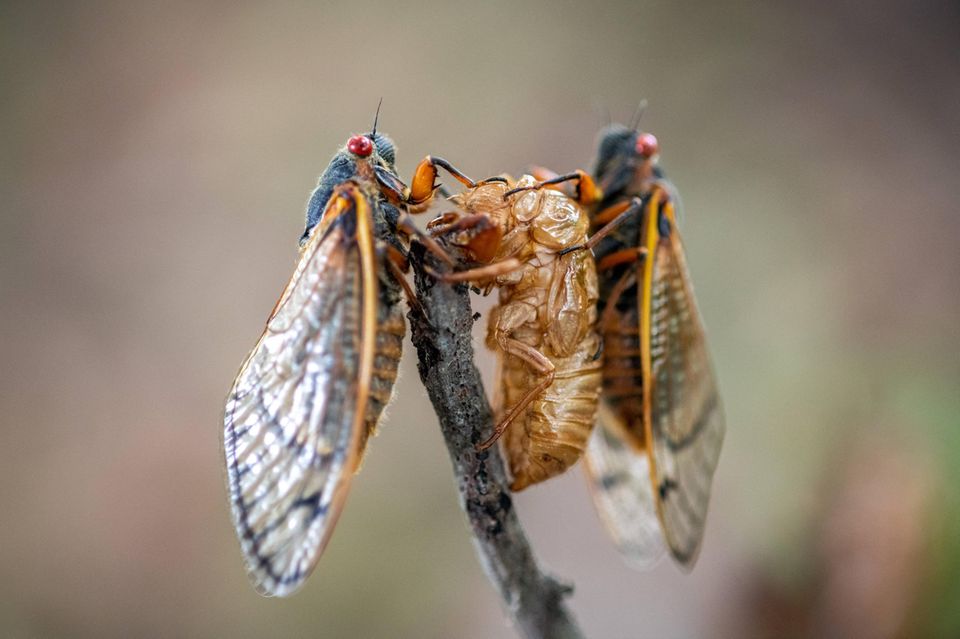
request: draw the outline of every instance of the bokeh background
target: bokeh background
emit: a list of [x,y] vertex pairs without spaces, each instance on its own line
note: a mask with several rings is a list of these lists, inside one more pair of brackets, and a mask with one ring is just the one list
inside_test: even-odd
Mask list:
[[[703,553],[693,574],[683,576],[669,561],[644,574],[623,565],[593,512],[580,470],[518,496],[518,508],[544,564],[576,585],[572,608],[591,637],[960,637],[960,179],[960,9],[948,2],[677,3],[653,0],[635,3],[359,3],[108,2],[0,4],[0,331],[0,635],[7,637],[509,637],[513,634],[475,558],[458,506],[443,443],[408,349],[394,403],[356,483],[332,543],[305,589],[289,601],[261,599],[248,585],[228,517],[217,438],[223,397],[293,266],[304,204],[328,158],[350,133],[366,131],[382,95],[381,128],[396,139],[405,177],[425,153],[440,153],[474,176],[520,171],[534,161],[565,171],[589,164],[603,107],[625,121],[641,98],[650,100],[641,125],[660,136],[664,165],[683,195],[686,245],[726,404],[728,426]],[[478,361],[490,380],[491,356],[482,351]]]

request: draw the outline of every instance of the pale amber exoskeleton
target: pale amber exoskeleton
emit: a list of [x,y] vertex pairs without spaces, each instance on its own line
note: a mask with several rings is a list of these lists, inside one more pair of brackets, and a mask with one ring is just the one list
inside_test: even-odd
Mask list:
[[512,490],[518,490],[560,474],[576,462],[583,453],[594,424],[601,381],[602,347],[596,327],[598,288],[594,258],[588,247],[589,219],[582,202],[597,197],[590,178],[581,172],[558,179],[578,180],[578,197],[569,196],[527,175],[515,182],[486,180],[451,198],[461,213],[444,215],[430,223],[430,230],[467,263],[477,267],[450,277],[498,291],[499,301],[490,314],[486,344],[499,354],[494,403],[498,424],[486,447],[502,434],[503,447],[513,476]]

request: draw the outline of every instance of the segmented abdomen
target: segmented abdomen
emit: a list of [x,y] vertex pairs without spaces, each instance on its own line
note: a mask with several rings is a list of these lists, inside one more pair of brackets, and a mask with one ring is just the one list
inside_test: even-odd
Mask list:
[[378,326],[373,371],[371,378],[365,421],[366,428],[362,434],[361,451],[364,450],[367,439],[375,432],[378,421],[391,397],[393,387],[397,378],[398,367],[402,351],[402,344],[406,328],[401,304],[381,304],[379,308]]
[[615,312],[607,314],[609,321],[602,329],[604,349],[603,380],[603,399],[610,406],[632,436],[632,443],[641,449],[644,445],[643,408],[643,385],[640,336],[640,327],[637,300],[637,287],[633,286],[625,291]]
[[[599,337],[592,329],[572,354],[565,358],[550,358],[556,367],[554,381],[511,425],[504,435],[505,449],[514,477],[512,490],[518,490],[561,473],[576,462],[584,452],[595,419],[601,378],[601,361],[595,358],[599,349]],[[513,356],[501,355],[502,410],[516,405],[527,391],[537,383],[539,376],[525,363]]]

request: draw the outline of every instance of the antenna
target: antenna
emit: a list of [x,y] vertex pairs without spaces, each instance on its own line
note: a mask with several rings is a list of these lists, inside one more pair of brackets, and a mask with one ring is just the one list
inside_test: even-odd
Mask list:
[[382,104],[383,99],[381,95],[376,112],[372,130],[371,134],[371,138],[375,137],[380,108]]
[[601,126],[609,126],[612,122],[612,115],[609,106],[605,100],[596,97],[593,102],[593,107],[597,116],[601,118]]
[[648,105],[648,101],[644,98],[639,102],[631,119],[631,129],[636,131],[639,124],[641,118]]

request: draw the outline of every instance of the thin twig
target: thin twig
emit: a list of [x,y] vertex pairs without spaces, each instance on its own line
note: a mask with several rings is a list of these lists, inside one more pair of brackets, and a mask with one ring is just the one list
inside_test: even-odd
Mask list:
[[423,312],[410,312],[413,343],[417,349],[419,372],[438,417],[458,485],[462,507],[467,516],[480,562],[502,598],[504,605],[522,635],[529,638],[574,638],[583,636],[563,600],[573,589],[541,571],[514,509],[502,458],[496,447],[479,453],[474,446],[486,440],[493,432],[492,412],[486,398],[479,373],[474,364],[471,331],[474,320],[466,286],[441,283],[424,271],[424,266],[442,268],[416,244],[411,254],[417,294]]

